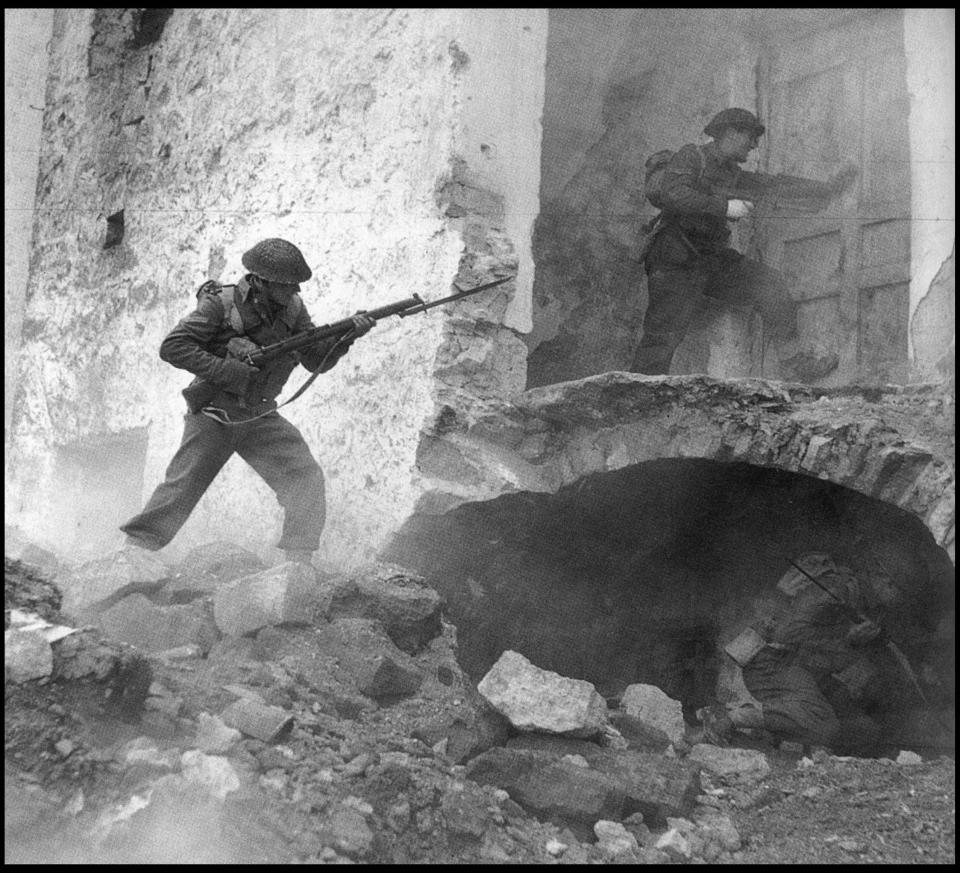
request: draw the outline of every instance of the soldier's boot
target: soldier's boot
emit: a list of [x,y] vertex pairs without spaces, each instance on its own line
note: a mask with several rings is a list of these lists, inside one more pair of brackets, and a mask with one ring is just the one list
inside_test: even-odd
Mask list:
[[703,729],[703,740],[714,745],[724,747],[728,745],[735,725],[727,714],[725,707],[718,705],[713,705],[698,709],[695,714]]

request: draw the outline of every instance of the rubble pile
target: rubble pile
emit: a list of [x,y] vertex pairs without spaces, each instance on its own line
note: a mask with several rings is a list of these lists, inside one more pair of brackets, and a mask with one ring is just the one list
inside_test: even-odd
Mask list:
[[589,682],[542,670],[518,652],[507,651],[476,686],[457,663],[456,629],[444,619],[442,599],[417,576],[399,566],[378,563],[350,576],[329,576],[290,562],[268,569],[221,542],[176,568],[120,555],[61,572],[52,586],[38,571],[8,560],[6,594],[6,861],[58,863],[632,863],[749,862],[750,845],[740,830],[737,813],[785,797],[769,787],[776,750],[718,749],[698,743],[697,731],[683,723],[680,705],[652,686],[630,686],[618,701],[607,702]]

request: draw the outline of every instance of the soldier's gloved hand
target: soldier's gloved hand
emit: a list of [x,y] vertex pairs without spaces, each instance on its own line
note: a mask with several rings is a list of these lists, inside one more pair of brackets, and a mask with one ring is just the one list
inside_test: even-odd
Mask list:
[[234,337],[228,341],[227,346],[228,355],[243,360],[246,355],[259,351],[259,346],[247,337]]
[[850,644],[854,646],[864,645],[877,637],[880,632],[880,627],[874,622],[870,620],[864,620],[858,624],[854,625],[847,634],[847,638]]
[[351,317],[354,325],[350,335],[351,339],[355,339],[369,332],[376,325],[376,319],[367,315],[361,310]]
[[250,378],[259,372],[258,368],[249,365],[235,358],[224,358],[221,364],[221,382],[235,393],[241,395],[245,393],[248,387]]
[[753,203],[749,201],[734,198],[728,200],[726,218],[735,221],[749,216],[754,207]]

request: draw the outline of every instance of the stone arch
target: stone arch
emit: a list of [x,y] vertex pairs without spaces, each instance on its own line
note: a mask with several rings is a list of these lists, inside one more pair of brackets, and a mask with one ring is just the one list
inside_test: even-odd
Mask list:
[[[921,419],[929,399],[921,393],[903,408],[866,396],[851,398],[835,392],[757,380],[719,380],[704,376],[651,378],[615,371],[579,381],[533,389],[467,425],[441,412],[442,425],[422,437],[417,467],[431,485],[418,507],[422,511],[446,511],[463,502],[490,499],[513,491],[555,492],[588,476],[660,459],[695,458],[723,463],[742,463],[809,476],[842,486],[906,511],[921,520],[938,544],[954,558],[955,518],[955,467],[948,447],[937,449]],[[888,420],[911,424],[921,432],[896,429]]]

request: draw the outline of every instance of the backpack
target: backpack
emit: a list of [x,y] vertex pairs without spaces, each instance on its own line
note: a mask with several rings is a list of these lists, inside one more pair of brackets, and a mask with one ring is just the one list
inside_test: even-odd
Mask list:
[[[655,153],[646,160],[645,167],[644,193],[647,200],[658,209],[663,209],[662,196],[662,187],[666,169],[676,152],[672,150],[666,149]],[[706,161],[702,148],[698,147],[697,151],[700,158],[700,171],[698,177],[698,182],[702,179],[706,166]]]
[[[245,335],[245,327],[240,313],[235,302],[235,291],[237,286],[232,284],[224,285],[212,280],[206,280],[198,289],[196,293],[197,300],[204,295],[218,295],[223,306],[224,314],[222,323],[224,327],[230,327],[239,335]],[[303,304],[298,295],[294,301],[294,316],[298,315]]]
[[219,295],[224,310],[223,325],[231,327],[238,334],[243,335],[245,331],[241,315],[235,304],[234,295],[236,285],[223,285],[213,280],[207,280],[197,289],[196,296],[198,300],[204,295]]

